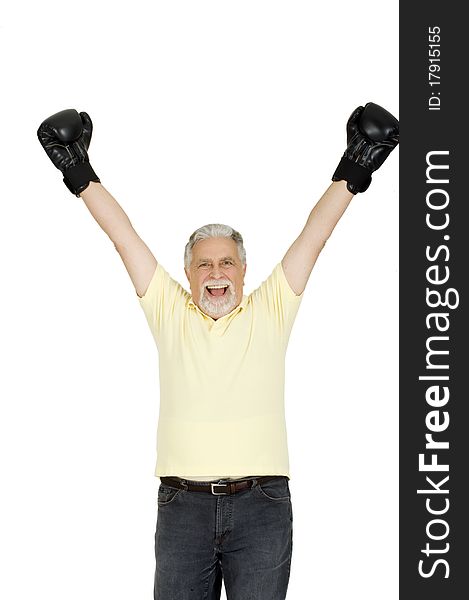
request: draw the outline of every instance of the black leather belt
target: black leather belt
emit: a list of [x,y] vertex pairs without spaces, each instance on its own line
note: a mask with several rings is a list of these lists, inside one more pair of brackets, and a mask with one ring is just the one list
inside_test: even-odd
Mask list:
[[159,478],[162,483],[188,491],[197,491],[211,493],[215,495],[220,495],[233,494],[242,490],[251,488],[260,483],[281,477],[287,477],[277,475],[275,476],[261,476],[256,478],[233,481],[205,482],[196,483],[179,478],[168,477],[164,476]]

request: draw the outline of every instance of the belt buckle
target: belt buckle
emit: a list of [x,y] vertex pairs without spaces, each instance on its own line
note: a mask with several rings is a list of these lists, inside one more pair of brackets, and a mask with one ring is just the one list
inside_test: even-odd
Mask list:
[[223,485],[225,486],[228,484],[216,483],[211,483],[211,493],[214,495],[227,495],[230,493],[228,492],[215,492],[214,490],[214,486],[219,486]]

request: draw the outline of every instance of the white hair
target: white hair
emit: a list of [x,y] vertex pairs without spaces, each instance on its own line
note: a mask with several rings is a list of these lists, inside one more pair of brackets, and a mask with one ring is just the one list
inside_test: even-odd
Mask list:
[[190,237],[188,242],[185,247],[184,258],[184,265],[187,270],[189,270],[192,259],[192,250],[196,242],[200,240],[216,237],[224,237],[229,238],[236,242],[238,250],[239,257],[243,266],[246,264],[246,252],[243,243],[243,239],[240,233],[228,225],[220,224],[209,224],[201,227],[194,231]]

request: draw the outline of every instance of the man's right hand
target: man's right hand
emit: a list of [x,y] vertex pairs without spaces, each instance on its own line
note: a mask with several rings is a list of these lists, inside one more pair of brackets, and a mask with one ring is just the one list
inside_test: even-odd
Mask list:
[[66,109],[51,116],[42,122],[37,131],[38,139],[52,162],[63,173],[63,180],[69,190],[79,198],[82,191],[88,187],[91,180],[100,184],[100,180],[90,165],[87,152],[90,142],[93,128],[91,120],[88,114],[84,112],[79,113],[74,109]]

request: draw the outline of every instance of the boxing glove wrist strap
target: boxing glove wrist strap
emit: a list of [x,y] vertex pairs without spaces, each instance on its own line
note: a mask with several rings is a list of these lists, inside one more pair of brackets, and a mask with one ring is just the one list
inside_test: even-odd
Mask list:
[[354,194],[366,191],[371,183],[371,174],[370,170],[349,159],[344,156],[340,161],[332,178],[333,181],[343,180],[347,181],[347,189]]
[[64,177],[63,181],[69,190],[78,197],[82,191],[88,187],[90,181],[100,183],[100,180],[89,163],[90,162],[83,162],[68,169],[63,173]]

